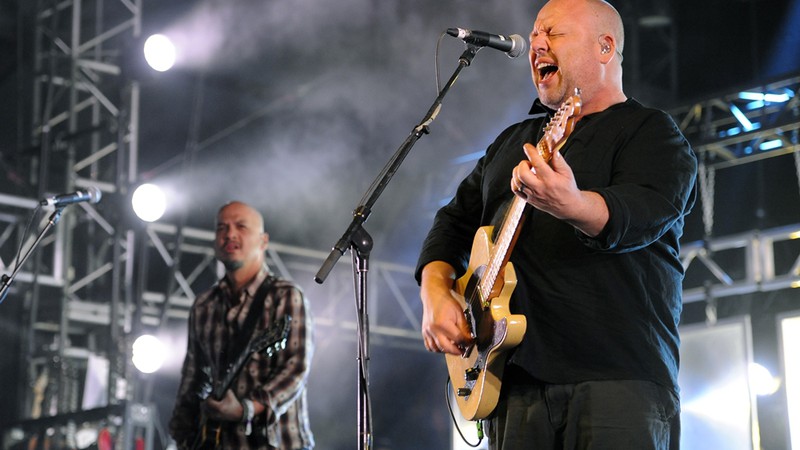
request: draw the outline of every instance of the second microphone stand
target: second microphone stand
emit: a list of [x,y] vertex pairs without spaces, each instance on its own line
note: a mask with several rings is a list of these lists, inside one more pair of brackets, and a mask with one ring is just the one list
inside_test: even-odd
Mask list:
[[10,276],[3,274],[0,280],[0,304],[4,301],[10,288],[11,284],[22,266],[32,253],[49,230],[59,221],[64,208],[64,206],[58,206],[51,215],[45,227],[40,232],[36,239],[28,249],[23,257],[19,260]]
[[416,126],[394,154],[362,198],[362,202],[353,210],[353,219],[343,235],[337,242],[315,276],[315,280],[319,285],[323,283],[336,263],[346,250],[350,249],[352,254],[357,313],[358,371],[358,450],[371,449],[373,442],[371,406],[369,392],[369,326],[367,308],[368,303],[367,288],[368,260],[373,244],[372,238],[363,227],[371,212],[373,206],[415,143],[425,134],[429,133],[429,127],[440,111],[443,99],[458,78],[461,71],[471,63],[480,47],[472,44],[467,44],[466,49],[459,58],[458,65],[451,77],[441,90],[423,120]]

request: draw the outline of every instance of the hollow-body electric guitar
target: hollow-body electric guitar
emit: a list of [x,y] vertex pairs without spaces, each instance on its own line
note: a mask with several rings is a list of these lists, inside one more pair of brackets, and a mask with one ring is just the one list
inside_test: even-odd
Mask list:
[[[198,395],[204,400],[210,396],[216,400],[221,400],[232,383],[238,376],[245,364],[254,353],[262,353],[268,356],[272,356],[285,347],[291,324],[291,317],[287,315],[282,318],[276,320],[271,327],[260,332],[249,342],[247,346],[231,364],[220,382],[212,389],[209,375],[208,382]],[[220,433],[222,428],[221,424],[211,422],[202,414],[199,431],[191,448],[195,450],[200,449],[213,449],[220,448]]]
[[[486,418],[497,405],[503,372],[508,351],[520,343],[525,332],[527,324],[524,316],[510,313],[509,307],[510,297],[518,281],[513,266],[508,261],[521,229],[527,202],[515,195],[493,243],[492,238],[494,226],[479,227],[474,239],[468,267],[465,274],[456,281],[453,291],[455,296],[462,304],[473,342],[465,347],[461,355],[446,354],[446,361],[457,404],[463,417],[468,420],[480,420]],[[575,94],[565,101],[546,126],[544,135],[537,145],[537,150],[544,160],[549,162],[554,153],[559,150],[574,129],[575,117],[579,114],[581,106],[580,93],[576,90]]]

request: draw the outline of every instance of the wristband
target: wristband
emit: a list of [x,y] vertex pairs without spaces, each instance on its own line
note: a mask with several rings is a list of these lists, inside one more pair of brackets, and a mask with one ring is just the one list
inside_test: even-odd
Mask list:
[[255,407],[253,401],[249,399],[242,400],[243,412],[242,420],[245,424],[245,434],[249,436],[252,432],[252,421],[254,417],[255,413]]

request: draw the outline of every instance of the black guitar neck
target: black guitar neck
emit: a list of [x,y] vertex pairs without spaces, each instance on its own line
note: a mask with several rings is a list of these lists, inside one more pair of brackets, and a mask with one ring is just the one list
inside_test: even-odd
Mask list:
[[254,353],[263,353],[268,356],[271,356],[281,349],[285,347],[285,343],[290,330],[291,317],[287,315],[279,319],[269,328],[261,332],[252,339],[245,350],[241,352],[237,358],[231,365],[224,376],[211,393],[212,397],[217,400],[221,400],[232,383],[237,377],[246,363]]

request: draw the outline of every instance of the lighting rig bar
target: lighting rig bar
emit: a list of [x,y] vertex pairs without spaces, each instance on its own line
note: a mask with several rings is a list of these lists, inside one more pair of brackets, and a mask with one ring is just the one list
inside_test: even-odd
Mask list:
[[698,154],[711,167],[719,169],[781,155],[797,151],[800,122],[800,75],[764,85],[755,86],[725,95],[707,99],[670,111],[680,128]]

